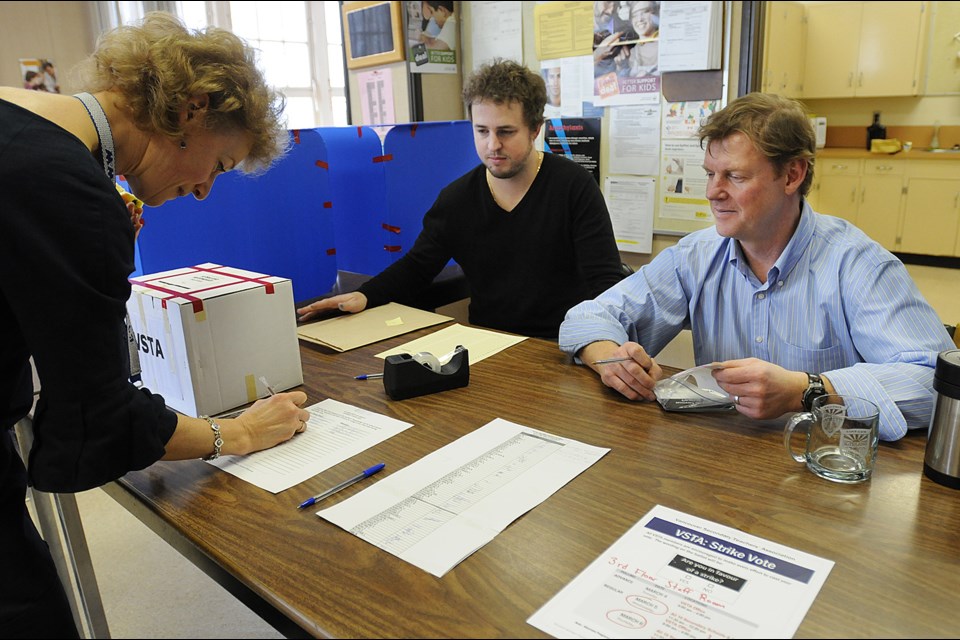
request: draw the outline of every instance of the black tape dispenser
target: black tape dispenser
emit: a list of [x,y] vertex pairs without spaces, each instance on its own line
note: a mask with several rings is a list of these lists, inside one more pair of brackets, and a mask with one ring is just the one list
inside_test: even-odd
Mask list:
[[385,360],[383,381],[386,392],[391,399],[400,400],[457,388],[467,386],[469,382],[469,365],[468,350],[462,346],[457,346],[454,350],[442,358],[438,358],[431,353],[425,352],[414,354],[399,354],[387,356]]

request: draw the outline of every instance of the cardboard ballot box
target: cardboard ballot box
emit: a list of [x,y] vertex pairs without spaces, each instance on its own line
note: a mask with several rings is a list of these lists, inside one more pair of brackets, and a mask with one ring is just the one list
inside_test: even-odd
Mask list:
[[139,358],[143,384],[153,392],[161,394],[170,408],[191,416],[214,415],[269,395],[261,376],[278,392],[303,383],[292,286],[289,279],[208,263],[190,267],[131,278],[132,290],[127,306]]

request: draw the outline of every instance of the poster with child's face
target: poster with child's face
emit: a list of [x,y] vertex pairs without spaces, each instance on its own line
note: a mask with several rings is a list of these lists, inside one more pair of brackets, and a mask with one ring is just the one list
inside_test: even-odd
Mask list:
[[434,1],[414,0],[403,2],[407,20],[406,44],[408,69],[413,73],[457,73],[457,55],[459,28],[455,1]]

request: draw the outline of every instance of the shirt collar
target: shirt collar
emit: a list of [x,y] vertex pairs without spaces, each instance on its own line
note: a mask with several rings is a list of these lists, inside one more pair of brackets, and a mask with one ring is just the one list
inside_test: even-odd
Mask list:
[[[807,201],[803,199],[798,226],[787,245],[770,270],[767,275],[766,287],[772,286],[776,282],[785,278],[797,264],[800,258],[805,252],[811,241],[815,231],[816,222],[814,213]],[[739,241],[727,238],[727,261],[751,282],[759,282],[755,275],[751,271],[742,251]]]

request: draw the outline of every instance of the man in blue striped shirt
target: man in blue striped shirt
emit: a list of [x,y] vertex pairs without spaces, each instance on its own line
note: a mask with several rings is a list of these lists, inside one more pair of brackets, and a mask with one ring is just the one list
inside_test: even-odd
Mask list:
[[[655,400],[653,385],[663,374],[653,357],[684,328],[691,328],[696,362],[722,364],[713,374],[721,387],[734,398],[739,412],[754,419],[770,419],[804,409],[818,393],[837,393],[868,398],[880,407],[880,438],[898,440],[909,428],[928,427],[934,400],[932,384],[937,353],[953,347],[943,325],[898,259],[847,221],[814,212],[804,198],[813,180],[816,137],[800,103],[774,95],[750,93],[714,114],[700,130],[701,145],[706,142],[704,165],[715,226],[687,235],[637,272],[596,297],[569,309],[560,328],[559,348],[597,371],[603,383],[632,400]],[[629,356],[629,361],[595,366],[595,360]]]

